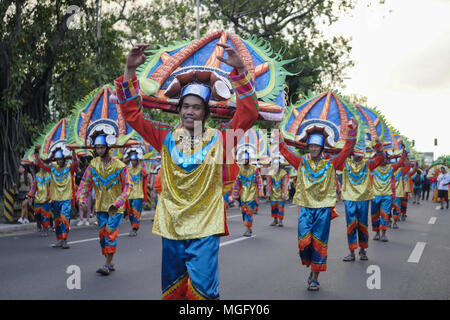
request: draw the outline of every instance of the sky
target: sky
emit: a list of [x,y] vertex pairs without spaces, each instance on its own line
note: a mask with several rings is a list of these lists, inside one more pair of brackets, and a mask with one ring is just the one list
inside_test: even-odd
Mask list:
[[[385,116],[388,122],[402,134],[415,141],[415,149],[420,152],[434,152],[436,157],[450,152],[450,0],[387,0],[383,6],[378,4],[367,7],[367,1],[359,1],[354,10],[349,14],[344,16],[325,31],[328,36],[341,35],[352,38],[352,50],[350,56],[355,62],[355,66],[348,69],[344,88],[338,88],[342,93],[363,95],[368,98],[368,107],[377,107]],[[434,147],[434,139],[438,139],[438,145]]]

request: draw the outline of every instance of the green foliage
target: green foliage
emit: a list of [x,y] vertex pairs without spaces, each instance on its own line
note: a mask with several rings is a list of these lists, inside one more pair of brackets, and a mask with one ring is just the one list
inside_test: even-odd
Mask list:
[[[0,2],[0,86],[1,133],[0,147],[8,156],[8,161],[0,163],[3,171],[9,174],[17,168],[18,160],[23,153],[42,132],[46,125],[70,114],[75,104],[95,88],[110,82],[122,74],[127,52],[134,43],[150,43],[150,51],[158,50],[159,47],[195,38],[196,22],[196,0],[156,0],[141,2],[126,0],[39,0],[5,0]],[[327,39],[322,30],[324,25],[330,26],[344,13],[352,9],[355,0],[341,1],[337,4],[330,0],[291,1],[235,0],[214,1],[202,0],[200,30],[202,36],[213,30],[233,28],[238,35],[247,40],[252,34],[264,38],[284,61],[292,60],[282,67],[297,76],[287,77],[289,99],[295,101],[299,95],[305,95],[309,90],[341,84],[345,69],[353,64],[349,57],[350,49],[349,40],[342,37]],[[175,125],[180,121],[178,116],[151,109],[153,119]],[[69,28],[69,22],[76,12],[78,24]],[[272,127],[271,123],[261,122],[255,126],[268,129]],[[77,6],[77,12],[67,10],[73,5]],[[221,121],[210,119],[208,126]]]

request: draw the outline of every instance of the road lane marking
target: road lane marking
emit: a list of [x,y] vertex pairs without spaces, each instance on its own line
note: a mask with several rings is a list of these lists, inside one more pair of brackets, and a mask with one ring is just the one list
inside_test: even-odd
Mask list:
[[248,239],[255,237],[256,236],[244,237],[244,236],[233,240],[227,241],[220,244],[220,247],[230,244],[234,243]]
[[236,215],[228,216],[227,219],[238,217],[242,217],[242,214],[240,214]]
[[435,224],[437,218],[436,217],[432,217],[432,219],[431,217],[428,223],[429,224]]
[[[98,238],[100,237],[94,237],[96,238],[92,238],[80,240],[70,241],[66,243],[69,244],[74,244],[86,242],[98,240],[97,241],[101,240]],[[118,234],[118,238],[120,236],[128,235],[130,233],[121,233],[123,234]],[[52,245],[54,244],[50,245],[50,246],[54,246]]]
[[412,252],[408,260],[408,262],[414,263],[418,263],[419,262],[424,249],[426,245],[426,243],[424,242],[417,242],[415,247]]

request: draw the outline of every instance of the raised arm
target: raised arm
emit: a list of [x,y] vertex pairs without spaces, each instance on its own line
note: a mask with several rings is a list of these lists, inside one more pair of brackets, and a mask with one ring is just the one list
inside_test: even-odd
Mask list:
[[76,151],[72,151],[72,162],[71,167],[70,169],[72,173],[75,173],[77,170],[79,166],[79,161],[77,156],[75,152]]
[[338,170],[342,171],[344,168],[345,161],[347,158],[351,153],[356,143],[356,139],[358,123],[356,119],[352,118],[352,122],[351,125],[349,125],[347,133],[347,137],[346,137],[344,146],[342,150],[336,158],[332,159],[332,163],[336,170]]
[[405,151],[402,155],[401,160],[396,163],[392,165],[392,167],[394,171],[394,172],[398,170],[403,164],[406,160],[407,159],[405,153]]
[[407,161],[405,165],[401,170],[402,176],[406,175],[410,169],[411,168],[411,164],[408,162]]
[[165,137],[173,128],[172,126],[151,120],[143,111],[142,100],[140,95],[139,82],[135,74],[132,78],[125,82],[123,76],[115,80],[115,87],[123,117],[128,124],[159,152],[161,151],[161,147]]
[[160,153],[161,147],[165,137],[169,131],[174,128],[166,124],[156,122],[148,118],[143,112],[142,100],[140,94],[139,82],[136,76],[136,69],[146,61],[145,51],[149,45],[147,44],[137,44],[129,52],[125,66],[124,75],[114,81],[116,92],[121,110],[125,120],[149,143]]
[[219,125],[219,129],[222,133],[222,140],[226,153],[230,154],[241,138],[246,131],[251,128],[258,117],[258,101],[255,93],[255,89],[250,75],[245,68],[245,63],[238,53],[231,45],[218,43],[218,45],[224,48],[224,53],[227,53],[227,58],[218,56],[217,59],[234,68],[228,77],[233,87],[236,97],[236,110],[231,121]]
[[385,156],[384,152],[383,151],[383,147],[380,141],[377,141],[376,146],[375,144],[376,155],[373,157],[369,159],[368,168],[372,171],[384,162]]
[[411,177],[415,175],[418,169],[418,167],[417,163],[416,163],[413,170],[412,171],[408,173],[409,177]]
[[297,170],[303,158],[297,155],[290,150],[289,149],[287,145],[283,139],[281,139],[280,142],[279,146],[279,150],[280,152],[289,163]]
[[147,202],[148,198],[147,193],[149,179],[150,175],[147,172],[147,171],[146,167],[143,167],[142,170],[142,174],[143,178],[142,183],[143,183],[144,203]]
[[35,157],[34,164],[45,170],[47,172],[51,172],[51,165],[49,165],[43,162],[38,152],[35,152]]
[[249,73],[245,71],[239,74],[234,68],[228,77],[233,86],[236,97],[236,111],[233,116],[232,120],[226,123],[220,124],[218,128],[222,134],[222,139],[224,148],[229,155],[247,130],[251,128],[258,117],[258,103],[253,84]]
[[289,175],[287,174],[283,177],[282,184],[282,195],[284,200],[287,200],[288,196],[288,191]]

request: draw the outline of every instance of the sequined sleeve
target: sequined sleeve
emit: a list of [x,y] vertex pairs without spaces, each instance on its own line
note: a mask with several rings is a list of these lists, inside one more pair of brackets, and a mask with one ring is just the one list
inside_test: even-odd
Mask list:
[[34,198],[37,188],[37,183],[36,178],[34,179],[29,192],[27,197]]
[[91,191],[92,187],[91,168],[92,167],[88,166],[84,173],[79,186],[77,190],[76,197],[76,199],[80,202],[86,203],[87,201],[88,196]]
[[233,186],[233,190],[232,195],[233,199],[237,199],[239,198],[240,186],[241,184],[239,178],[237,178]]
[[[400,160],[396,163],[392,165],[394,172],[398,170],[403,164],[406,160],[406,157],[402,156]],[[418,170],[416,169],[417,170],[413,171],[414,173]]]
[[48,165],[43,162],[38,153],[35,154],[35,159],[34,164],[45,170],[47,172],[51,172],[51,165]]
[[411,170],[413,171],[408,173],[409,177],[411,177],[415,175],[418,169],[418,168],[416,165],[413,170]]
[[401,169],[402,175],[403,176],[405,176],[407,174],[411,167],[410,163],[408,163],[410,162],[406,163],[405,167]]
[[283,177],[282,184],[282,191],[283,199],[286,200],[287,200],[288,196],[289,179],[289,175],[287,174]]
[[131,176],[128,171],[126,167],[125,167],[121,170],[120,177],[122,185],[122,194],[114,201],[113,205],[117,208],[119,208],[124,205],[130,194],[133,188],[133,184]]
[[357,134],[356,130],[349,130],[349,131],[345,140],[345,143],[343,148],[337,157],[331,160],[333,165],[334,166],[336,170],[342,171],[344,169],[345,161],[347,158],[351,153],[356,143],[356,134]]
[[263,182],[259,169],[256,169],[256,180],[258,192],[260,198],[263,198],[264,196],[264,191]]
[[165,136],[174,128],[172,126],[152,120],[148,114],[144,113],[140,93],[139,82],[135,74],[134,77],[127,81],[123,81],[123,76],[122,76],[114,81],[116,91],[123,116],[126,122],[134,129],[149,143],[160,153]]
[[290,151],[285,142],[283,141],[282,141],[279,146],[279,150],[280,152],[289,163],[297,170],[302,160],[302,157],[299,156]]
[[77,170],[79,166],[79,162],[77,156],[73,156],[72,158],[71,171],[73,173],[75,173]]
[[[229,151],[236,146],[238,142],[246,131],[250,129],[258,118],[258,102],[255,91],[253,82],[249,72],[245,71],[244,73],[238,74],[234,68],[228,77],[236,94],[236,111],[231,120],[218,126],[218,128],[222,134],[222,139],[225,151]],[[229,152],[224,152],[224,158],[228,153]]]
[[269,197],[270,197],[270,196],[272,192],[272,179],[271,175],[267,175],[266,190],[266,196]]

